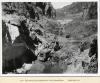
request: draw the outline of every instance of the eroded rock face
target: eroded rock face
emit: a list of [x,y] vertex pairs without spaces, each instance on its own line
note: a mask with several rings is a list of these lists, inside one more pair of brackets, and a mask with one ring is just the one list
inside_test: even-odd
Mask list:
[[[33,19],[39,20],[41,15],[45,15],[45,12],[49,17],[53,17],[54,16],[56,12],[55,12],[53,7],[51,3],[49,2],[3,2],[2,4],[3,8],[3,12],[7,14],[19,13],[17,14],[20,15],[24,15],[25,17],[29,17]],[[47,12],[49,11],[49,12],[48,14]],[[48,4],[48,8],[47,6]]]
[[94,40],[93,38],[92,44],[91,42],[89,53],[89,57],[91,57],[91,59],[90,63],[88,67],[88,71],[87,69],[88,73],[97,73],[98,71],[98,50],[97,46],[98,46],[97,38],[95,38]]
[[8,28],[5,23],[6,22],[2,21],[2,28],[3,26],[2,31],[2,43],[4,48],[5,46],[8,42],[12,42],[11,39],[11,38]]
[[88,13],[89,20],[90,19],[97,19],[97,15],[98,17],[97,12],[97,2],[93,2],[95,3],[91,3]]
[[12,25],[7,23],[6,25],[8,26],[9,31],[11,38],[12,43],[13,43],[15,39],[19,36],[19,32],[18,27]]
[[[2,33],[3,45],[3,72],[4,74],[9,72],[13,73],[22,74],[28,74],[53,73],[51,74],[58,73],[90,73],[96,73],[97,71],[97,45],[97,40],[94,40],[92,44],[86,40],[85,42],[81,43],[81,45],[78,43],[80,43],[82,39],[78,40],[79,39],[70,38],[68,34],[67,36],[69,37],[65,38],[60,35],[59,34],[59,29],[61,26],[57,21],[53,19],[56,15],[55,12],[56,12],[52,6],[51,3],[39,2],[35,3],[27,2],[16,3],[12,2],[10,3],[3,3],[3,21],[2,28],[3,35]],[[79,21],[78,26],[80,23]],[[94,56],[96,57],[91,57]],[[93,69],[91,68],[94,67]]]
[[[35,37],[33,40],[32,38],[29,34],[29,31],[27,27],[26,26],[25,22],[23,20],[20,24],[22,25],[15,25],[15,27],[17,27],[19,34],[20,35],[16,37],[15,40],[11,40],[13,39],[10,40],[14,42],[13,43],[11,42],[9,46],[6,41],[5,44],[7,44],[7,45],[3,47],[3,73],[10,72],[11,72],[16,69],[21,67],[24,63],[32,63],[33,60],[34,62],[37,58],[37,57],[34,53],[34,52],[36,48],[35,44],[39,45],[38,44],[38,42],[42,42],[35,36]],[[6,36],[4,33],[4,37],[6,37]],[[5,39],[6,40],[8,38],[5,38]],[[14,26],[14,25],[15,24],[11,25]],[[13,34],[12,34],[13,36],[15,35]],[[11,28],[13,28],[12,26]],[[10,32],[9,30],[8,32]],[[11,36],[10,34],[9,36]],[[6,28],[7,30],[7,27]],[[6,33],[7,35],[7,32]]]
[[[40,2],[36,3],[28,2],[30,3],[22,2],[15,2],[17,3],[11,2],[4,2],[3,4],[2,2],[3,12],[3,20],[2,24],[3,36],[2,35],[3,39],[3,73],[10,72],[14,72],[17,68],[21,68],[21,66],[25,63],[31,63],[37,59],[37,56],[35,55],[35,51],[37,48],[36,46],[40,45],[38,44],[44,42],[45,40],[38,36],[37,35],[43,36],[44,35],[40,28],[41,28],[45,27],[38,22],[37,21],[41,19],[40,16],[44,16],[46,14],[44,13],[48,11],[48,7],[46,11],[45,8],[47,4],[46,2]],[[49,12],[52,12],[52,8],[53,9],[52,7],[50,11],[49,9]],[[32,31],[33,33],[34,31],[35,35],[31,34]],[[35,30],[30,30],[32,28]],[[51,17],[48,13],[47,15],[49,15]],[[49,4],[51,4],[50,2]]]
[[92,44],[91,42],[89,53],[89,57],[92,57],[94,54],[97,59],[98,57],[98,49],[97,51],[98,48],[97,47],[98,43],[96,37],[94,40],[93,38]]

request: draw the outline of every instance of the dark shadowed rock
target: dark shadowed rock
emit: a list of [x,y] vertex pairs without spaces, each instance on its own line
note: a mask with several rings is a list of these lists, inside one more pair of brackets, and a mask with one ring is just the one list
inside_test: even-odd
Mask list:
[[15,69],[22,67],[23,64],[26,63],[32,63],[33,60],[34,62],[37,58],[33,53],[32,51],[26,48],[24,44],[18,45],[20,44],[14,44],[16,45],[11,45],[6,47],[3,51],[3,73],[7,72],[11,72]]

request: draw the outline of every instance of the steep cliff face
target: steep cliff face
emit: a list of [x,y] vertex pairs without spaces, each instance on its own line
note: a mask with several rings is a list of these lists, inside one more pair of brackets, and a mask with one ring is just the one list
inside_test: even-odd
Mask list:
[[[3,20],[3,25],[5,21],[8,26],[10,25],[13,26],[18,26],[16,27],[22,26],[23,28],[22,24],[23,24],[25,29],[25,26],[29,28],[26,29],[33,29],[37,28],[37,30],[40,26],[40,29],[44,27],[45,29],[45,23],[41,23],[40,20],[41,22],[44,18],[44,22],[46,17],[53,18],[55,13],[54,11],[53,13],[54,9],[51,3],[47,2],[36,2],[38,3],[34,2],[14,2],[16,3],[12,2],[3,2],[2,4],[2,8],[3,12],[2,10]],[[21,28],[19,28],[19,31],[21,31]],[[24,20],[26,23],[23,23]],[[17,31],[16,31],[17,33],[19,32]],[[30,33],[30,32],[31,31],[27,32]]]
[[98,17],[97,18],[98,14],[98,7],[97,9],[98,6],[96,1],[95,3],[91,3],[88,13],[89,20],[90,19],[97,19]]
[[[45,39],[43,37],[45,36],[44,33],[46,26],[45,26],[48,20],[48,18],[54,18],[55,12],[53,7],[51,3],[47,2],[14,2],[3,2],[2,5],[2,18],[3,16],[2,23],[2,36],[3,42],[2,40],[3,46],[3,73],[6,73],[8,71],[10,72],[20,67],[26,62],[30,63],[31,62],[37,60],[37,56],[36,56],[35,52],[37,48],[36,46],[38,46],[40,44],[47,43]],[[10,65],[11,60],[13,63],[13,61],[15,62]],[[10,58],[6,58],[7,55]],[[12,64],[12,69],[11,67]],[[10,68],[9,70],[7,69]],[[20,65],[19,63],[20,61]],[[15,65],[17,66],[14,66]]]
[[[93,40],[95,36],[96,39],[97,37],[97,17],[95,16],[97,12],[95,11],[96,7],[96,3],[86,3],[82,2],[77,3],[73,3],[67,7],[66,6],[60,10],[60,14],[62,15],[61,19],[63,19],[64,14],[66,18],[67,13],[68,14],[75,15],[75,18],[71,19],[68,23],[64,17],[65,20],[62,20],[59,21],[55,19],[56,15],[56,10],[55,10],[50,2],[3,2],[2,5],[2,41],[3,69],[3,73],[5,74],[11,72],[11,73],[20,74],[18,73],[23,74],[48,73],[77,73],[97,73],[97,63],[98,65],[97,58],[97,39]],[[87,6],[90,4],[89,9]],[[63,13],[66,11],[66,15]],[[76,19],[76,13],[78,17]],[[86,17],[87,19],[82,19]],[[91,61],[91,57],[93,58]],[[96,67],[95,65],[91,64],[96,64]],[[95,56],[94,58],[92,57]]]
[[[55,10],[57,11],[57,17],[59,20],[60,16],[62,20],[62,18],[69,18],[67,17],[73,18],[71,17],[76,17],[76,14],[79,14],[80,17],[80,14],[83,14],[85,18],[92,19],[96,19],[97,17],[97,2],[75,2],[70,5],[68,5],[60,9]],[[70,14],[71,14],[71,15],[70,16]]]
[[38,18],[39,20],[39,15],[47,15],[51,17],[53,17],[53,14],[56,13],[52,11],[54,11],[54,9],[51,3],[49,2],[14,2],[16,3],[12,2],[6,2],[4,3],[5,2],[2,3],[3,11],[4,13],[9,14],[17,13],[19,15],[24,15],[22,16],[33,18],[33,19]]
[[96,28],[98,28],[97,24],[98,26],[97,18],[98,14],[97,16],[97,6],[98,8],[97,2],[75,2],[70,5],[68,5],[60,9],[55,10],[57,11],[57,19],[60,20],[58,19],[64,20],[62,19],[69,20],[71,19],[72,21],[68,23],[65,23],[63,27],[64,27],[65,33],[66,35],[70,35],[71,38],[71,36],[75,38],[76,37],[81,37],[79,38],[84,37],[82,38],[89,36],[90,36],[96,33],[98,29]]

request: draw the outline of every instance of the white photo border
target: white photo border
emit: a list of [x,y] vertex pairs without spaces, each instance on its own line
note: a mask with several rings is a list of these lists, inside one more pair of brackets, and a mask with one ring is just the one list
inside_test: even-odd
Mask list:
[[[85,76],[83,77],[87,76],[91,77],[89,76],[93,77],[96,76],[100,76],[100,28],[99,30],[100,22],[100,1],[98,0],[15,0],[17,1],[13,0],[0,0],[0,27],[1,25],[0,32],[0,47],[1,45],[0,50],[0,54],[1,52],[0,57],[0,76],[2,76],[6,77],[7,75],[7,77],[12,76],[19,76],[17,77],[22,76],[20,77],[26,76],[30,76],[35,77],[33,76],[38,77],[49,77],[53,76],[56,77],[60,77],[65,76],[63,77],[69,76],[73,77],[73,76],[77,77],[76,76],[80,77],[78,76]],[[98,39],[98,73],[96,74],[82,74],[84,73],[80,74],[2,74],[2,7],[1,3],[4,2],[94,2],[97,1],[98,3],[98,29],[97,36],[98,34],[97,38],[98,37],[97,41]]]

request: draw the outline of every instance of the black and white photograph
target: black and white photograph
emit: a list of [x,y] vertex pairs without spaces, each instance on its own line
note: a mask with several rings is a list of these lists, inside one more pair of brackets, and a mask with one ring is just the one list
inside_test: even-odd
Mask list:
[[23,74],[27,75],[40,74],[46,74],[44,75],[51,74],[62,74],[60,75],[66,74],[64,75],[71,74],[98,74],[98,22],[98,3],[97,1],[93,1],[87,2],[77,1],[79,2],[3,2],[1,3],[2,9],[2,39],[2,74],[5,75],[18,75]]

